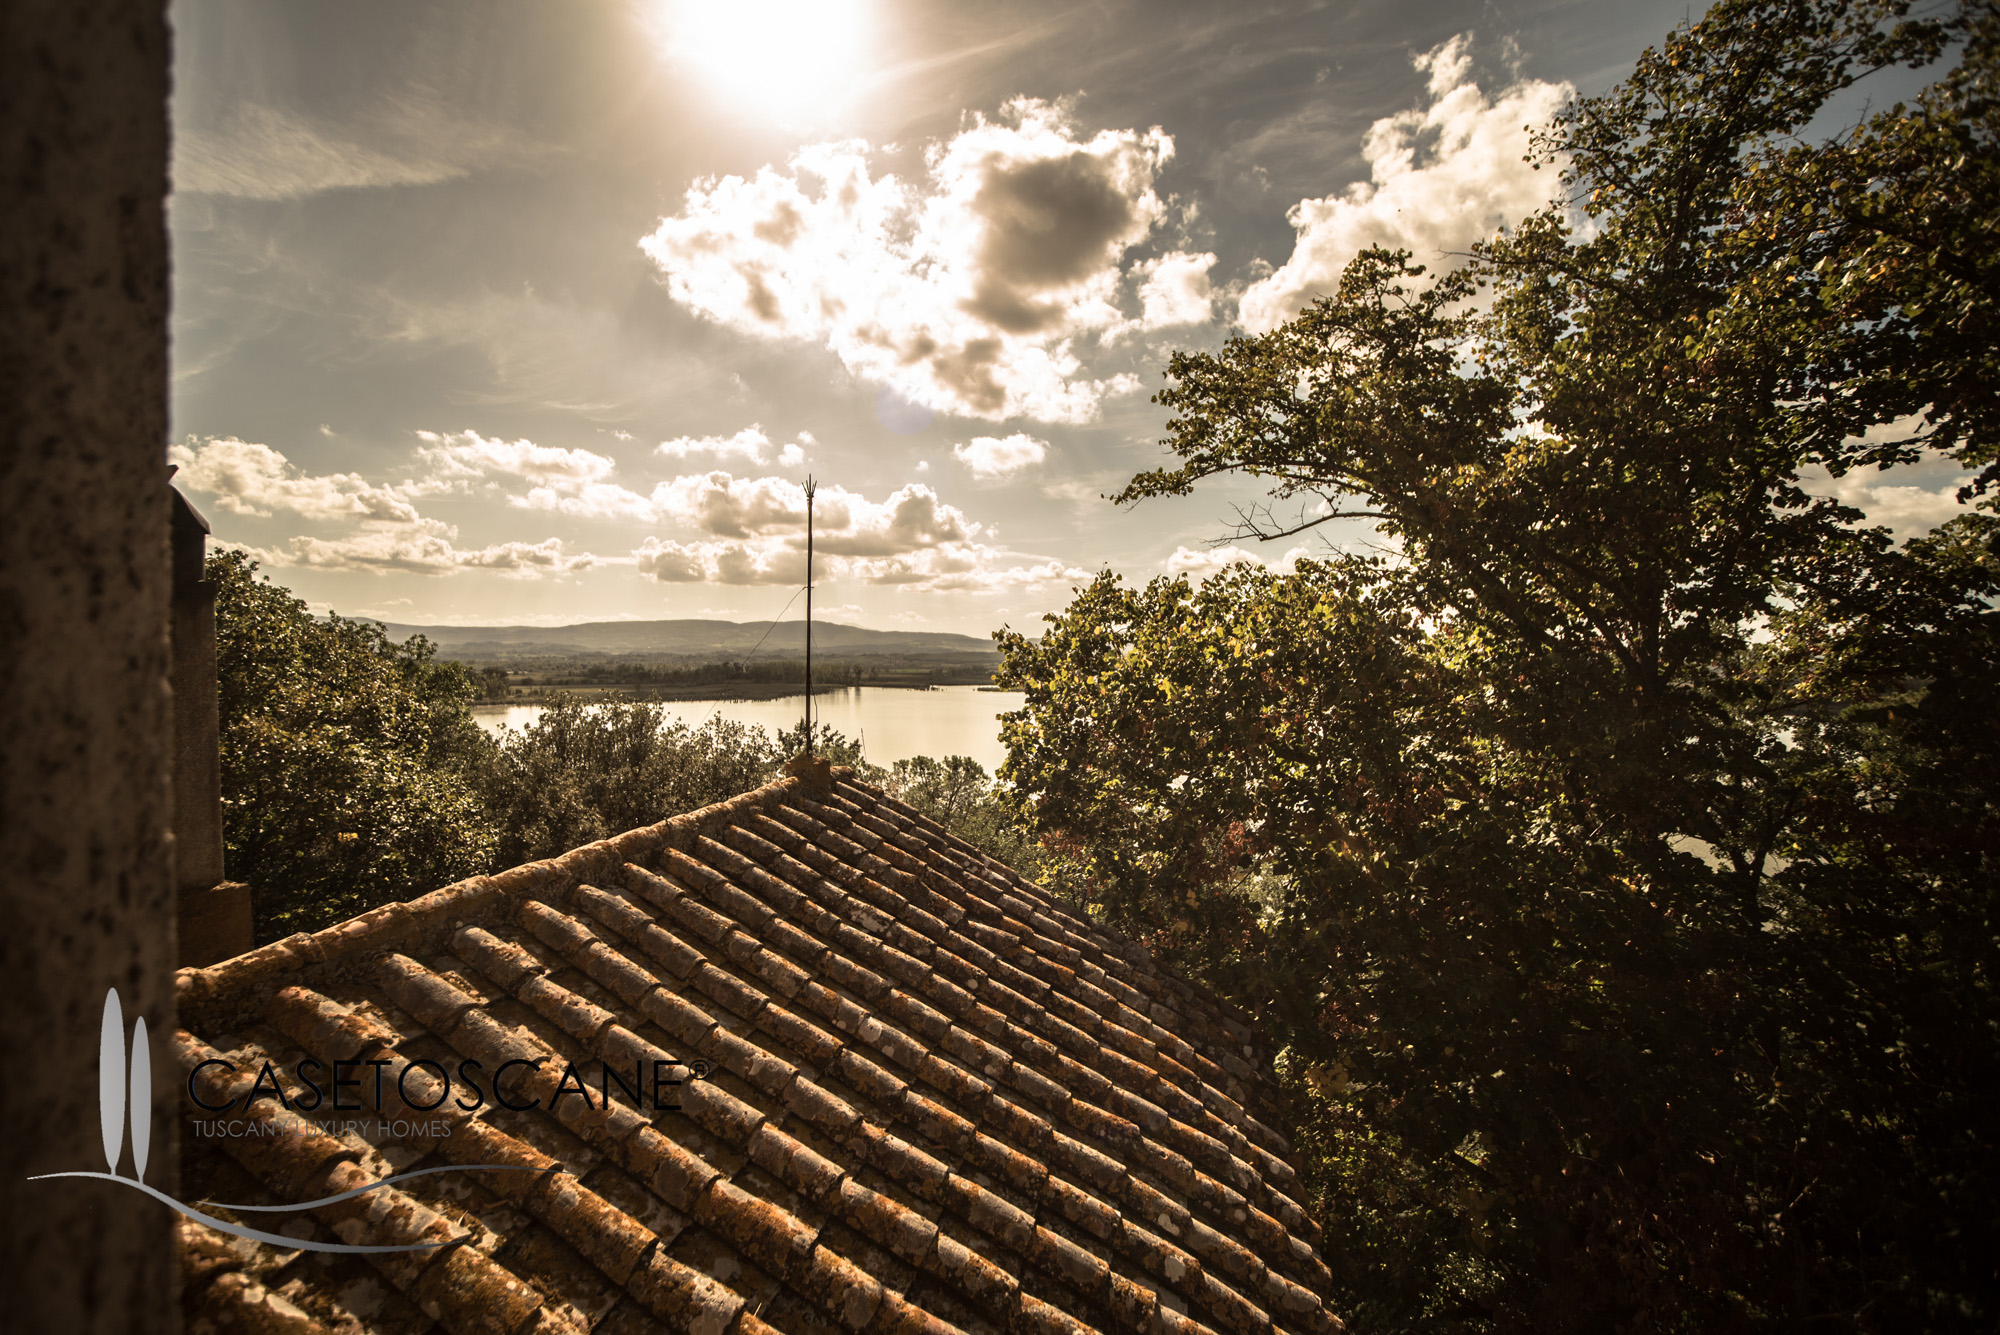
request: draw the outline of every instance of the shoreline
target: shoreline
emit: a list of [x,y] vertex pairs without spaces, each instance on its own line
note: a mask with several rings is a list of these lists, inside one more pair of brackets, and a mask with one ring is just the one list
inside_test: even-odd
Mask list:
[[[482,700],[470,705],[474,712],[553,703],[558,695],[595,703],[759,702],[806,695],[803,683],[756,683],[645,687],[619,686],[542,686],[519,688],[505,700]],[[811,693],[816,696],[854,689],[929,691],[935,686],[966,686],[992,690],[991,682],[872,682],[817,685]]]

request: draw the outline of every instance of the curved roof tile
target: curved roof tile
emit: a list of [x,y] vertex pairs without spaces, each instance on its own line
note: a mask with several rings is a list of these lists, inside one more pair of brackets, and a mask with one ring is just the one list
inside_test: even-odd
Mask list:
[[[1044,891],[843,770],[830,785],[792,776],[740,797],[549,860],[460,884],[182,976],[180,1056],[210,1103],[246,1097],[269,1061],[281,1090],[229,1115],[249,1134],[187,1133],[190,1189],[251,1205],[310,1200],[418,1168],[450,1169],[296,1216],[293,1237],[449,1239],[431,1251],[358,1257],[289,1253],[184,1230],[206,1302],[291,1303],[304,1330],[689,1331],[704,1335],[813,1335],[834,1329],[903,1334],[1328,1335],[1319,1232],[1293,1198],[1299,1187],[1252,1031],[1131,944],[1069,913]],[[343,1075],[338,1114],[313,1103],[304,1071]]]

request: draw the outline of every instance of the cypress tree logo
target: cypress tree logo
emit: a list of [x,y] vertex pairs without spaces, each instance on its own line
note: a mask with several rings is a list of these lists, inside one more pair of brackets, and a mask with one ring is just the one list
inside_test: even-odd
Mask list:
[[[128,1059],[127,1037],[120,998],[115,986],[107,991],[102,1020],[99,1059],[100,1127],[108,1172],[74,1171],[34,1175],[26,1180],[87,1179],[112,1182],[148,1195],[188,1217],[225,1233],[287,1249],[353,1254],[410,1252],[454,1244],[457,1238],[402,1245],[358,1245],[322,1242],[252,1229],[207,1214],[144,1182],[153,1125],[151,1051],[144,1017],[134,1020]],[[437,1173],[459,1171],[502,1171],[555,1172],[560,1166],[538,1169],[512,1165],[448,1165],[399,1174],[329,1197],[282,1206],[237,1205],[205,1201],[200,1204],[241,1213],[297,1213],[335,1204],[394,1184]],[[117,1172],[129,1128],[132,1154],[132,1176]]]

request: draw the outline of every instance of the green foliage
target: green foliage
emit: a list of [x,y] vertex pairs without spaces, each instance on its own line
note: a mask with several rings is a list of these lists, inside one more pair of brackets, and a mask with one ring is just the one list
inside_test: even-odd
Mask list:
[[229,876],[251,884],[258,941],[318,929],[391,901],[401,900],[489,868],[496,841],[471,777],[489,761],[492,748],[466,710],[478,687],[459,664],[437,662],[423,638],[393,644],[377,625],[333,617],[321,622],[285,590],[255,576],[256,564],[237,551],[211,556],[206,575],[215,586],[225,859]]
[[814,755],[840,765],[852,767],[866,782],[879,783],[886,772],[863,758],[861,739],[847,737],[823,722],[809,734],[806,723],[802,720],[798,725],[779,731],[775,740],[774,755],[786,758],[803,754],[810,747]]
[[663,706],[646,703],[590,703],[561,695],[526,729],[506,736],[484,786],[486,803],[500,832],[499,862],[507,866],[548,856],[718,801],[764,784],[785,753],[763,729],[713,717],[697,728],[680,721],[666,722]]
[[[803,724],[777,734],[715,716],[698,727],[668,719],[659,704],[589,702],[559,694],[534,723],[495,742],[482,733],[468,710],[472,701],[505,691],[506,673],[438,661],[422,636],[395,645],[375,623],[316,617],[239,552],[213,556],[207,575],[215,583],[227,870],[252,885],[259,941],[327,926],[379,905],[418,896],[468,875],[542,858],[736,795],[769,781],[808,741]],[[812,739],[816,753],[896,789],[975,845],[1018,866],[1031,865],[1031,849],[1010,829],[984,770],[964,756],[899,762],[893,772],[866,763],[857,742],[822,724]]]
[[1021,830],[984,767],[970,756],[953,755],[940,759],[924,756],[896,761],[877,782],[890,793],[946,828],[949,832],[1031,879],[1038,877],[1042,866],[1038,851]]
[[[579,683],[672,686],[732,686],[748,684],[803,684],[806,678],[803,660],[731,661],[688,664],[670,664],[635,662],[587,663],[570,673]],[[857,664],[821,663],[813,674],[822,689],[831,685],[858,686],[864,681],[864,670]]]
[[[1432,280],[1398,253],[1363,253],[1332,297],[1270,334],[1173,359],[1165,402],[1178,466],[1134,479],[1121,499],[1183,493],[1208,475],[1245,472],[1306,507],[1295,524],[1261,511],[1245,527],[1263,537],[1358,513],[1375,519],[1398,553],[1130,588],[1103,576],[1035,641],[1004,636],[1000,684],[1027,691],[1001,775],[1062,880],[1260,1017],[1281,1041],[1349,1319],[1387,1329],[1667,1330],[1829,1322],[1860,1329],[1987,1329],[1996,1313],[2000,1163],[1977,1101],[2000,1080],[1995,854],[2000,845],[1996,522],[1976,513],[1903,548],[1799,485],[1800,471],[1911,459],[1925,444],[1979,467],[1995,458],[1992,310],[1994,11],[1973,6],[1940,23],[1902,23],[1894,6],[1728,3],[1641,59],[1631,82],[1567,110],[1545,140],[1589,225],[1556,208],[1482,247],[1471,268]],[[1921,99],[1816,149],[1791,140],[1832,94],[1875,67],[1934,58],[1955,35],[1961,66]]]
[[505,702],[509,695],[509,674],[506,669],[494,667],[484,667],[475,669],[467,669],[473,681],[477,701],[482,702]]

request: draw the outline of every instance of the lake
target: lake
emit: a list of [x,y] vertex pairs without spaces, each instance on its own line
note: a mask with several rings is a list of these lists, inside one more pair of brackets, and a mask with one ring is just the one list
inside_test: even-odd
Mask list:
[[[918,690],[866,686],[817,694],[815,698],[815,719],[847,736],[862,739],[866,760],[882,766],[914,756],[970,755],[992,774],[1006,756],[998,735],[998,715],[1021,708],[1025,698],[1023,692],[982,690],[975,686],[952,686]],[[666,701],[659,705],[667,718],[698,726],[715,714],[774,732],[796,725],[802,715],[804,695],[749,701]],[[503,728],[522,728],[540,716],[544,706],[475,706],[473,713],[481,726],[495,735]]]

